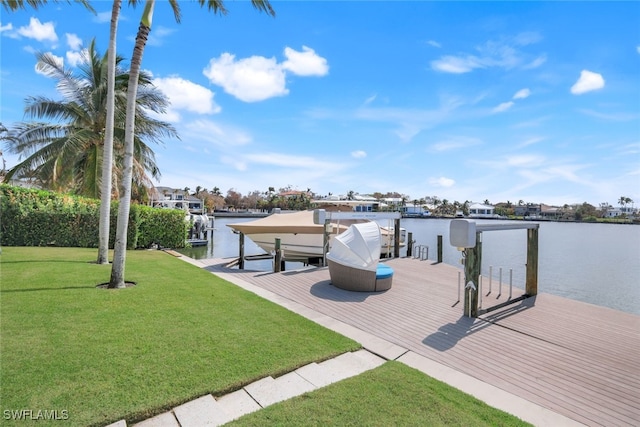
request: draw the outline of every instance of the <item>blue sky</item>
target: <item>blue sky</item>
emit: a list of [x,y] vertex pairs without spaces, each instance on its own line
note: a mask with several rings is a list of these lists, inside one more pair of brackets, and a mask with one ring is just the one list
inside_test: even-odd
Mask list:
[[[167,3],[158,1],[143,64],[173,103],[164,119],[173,123],[182,140],[169,140],[154,150],[163,177],[156,185],[175,187],[235,189],[243,194],[288,186],[320,195],[396,191],[413,199],[432,195],[451,200],[533,202],[550,204],[607,202],[615,206],[621,195],[640,203],[640,2],[342,2],[274,1],[275,19],[258,12],[246,1],[227,1],[228,16],[216,16],[190,2],[182,2],[182,22],[177,24]],[[21,120],[26,96],[42,95],[60,99],[53,82],[35,71],[35,51],[52,52],[70,68],[93,37],[101,53],[107,50],[111,2],[92,2],[99,15],[95,16],[78,5],[52,4],[36,11],[1,12],[1,119],[5,127]],[[119,28],[117,52],[129,60],[142,8],[123,6]],[[9,168],[17,160],[5,151],[4,156]]]

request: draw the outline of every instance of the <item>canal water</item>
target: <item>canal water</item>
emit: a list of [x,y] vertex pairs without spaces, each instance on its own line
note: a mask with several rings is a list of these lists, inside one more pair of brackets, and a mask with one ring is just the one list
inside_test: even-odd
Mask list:
[[[640,226],[623,224],[561,223],[540,221],[538,291],[640,315]],[[482,233],[482,275],[488,278],[491,271],[492,290],[497,293],[502,269],[502,292],[507,292],[511,275],[514,288],[524,289],[526,256],[526,230],[519,230],[487,231]],[[449,219],[402,219],[401,226],[412,233],[416,245],[429,246],[428,259],[432,262],[437,258],[437,235],[443,235],[443,262],[461,268],[461,252],[449,244]],[[214,233],[208,245],[180,250],[184,254],[196,259],[209,258],[230,258],[238,256],[238,237],[226,224],[250,221],[252,218],[215,218]],[[248,261],[244,268],[267,271],[273,269],[272,260]],[[264,253],[249,239],[245,240],[245,251],[247,255]],[[287,269],[299,268],[302,264],[287,262]],[[488,221],[476,220],[478,224],[484,223],[497,224],[505,221]],[[483,281],[484,295],[488,290],[488,279]],[[401,256],[407,253],[402,249]],[[519,295],[514,289],[514,296]]]

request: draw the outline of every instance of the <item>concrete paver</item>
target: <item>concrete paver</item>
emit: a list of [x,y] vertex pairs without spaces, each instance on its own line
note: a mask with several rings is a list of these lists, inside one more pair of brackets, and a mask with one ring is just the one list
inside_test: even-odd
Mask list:
[[241,389],[221,397],[217,399],[218,404],[222,407],[232,420],[247,414],[261,409],[261,406],[243,389]]
[[134,425],[134,427],[180,427],[180,425],[172,412],[166,412],[156,416],[143,421]]
[[316,388],[313,384],[307,381],[295,372],[292,372],[275,379],[271,377],[264,378],[245,387],[246,392],[261,405],[263,408],[273,404],[310,391]]
[[172,411],[182,427],[193,427],[216,426],[221,425],[232,420],[232,418],[214,398],[211,394],[208,394],[179,406]]

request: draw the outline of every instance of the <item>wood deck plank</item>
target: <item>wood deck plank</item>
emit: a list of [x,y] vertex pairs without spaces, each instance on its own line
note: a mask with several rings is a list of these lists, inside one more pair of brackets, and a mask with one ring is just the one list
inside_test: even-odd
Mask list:
[[[384,260],[395,270],[392,289],[381,293],[350,292],[331,286],[327,267],[277,273],[224,269],[222,260],[208,260],[209,270],[232,273],[241,279],[377,336],[578,421],[588,425],[640,425],[640,317],[630,314],[546,294],[542,294],[482,315],[477,320],[462,316],[462,301],[457,302],[458,271],[455,267],[407,258]],[[508,290],[504,286],[499,299],[495,284],[492,295],[483,295],[483,308],[508,300]],[[515,288],[512,296],[517,297],[523,291]]]

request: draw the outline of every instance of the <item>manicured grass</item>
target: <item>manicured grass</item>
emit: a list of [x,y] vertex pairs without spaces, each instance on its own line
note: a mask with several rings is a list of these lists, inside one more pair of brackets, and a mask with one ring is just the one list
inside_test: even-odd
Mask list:
[[[268,375],[277,376],[313,361],[318,361],[359,348],[358,344],[224,281],[205,271],[159,251],[136,251],[128,253],[126,279],[138,282],[135,287],[122,290],[98,290],[95,286],[108,280],[111,266],[94,265],[97,250],[69,248],[26,248],[4,247],[0,256],[0,411],[39,410],[55,411],[66,417],[66,425],[104,425],[123,418],[130,424],[142,420],[208,393],[219,396]],[[259,411],[237,420],[233,425],[323,425],[387,426],[392,425],[433,425],[514,426],[527,424],[398,362],[388,362],[377,369]],[[8,421],[2,417],[0,423],[10,425],[26,425],[30,423]],[[48,423],[39,419],[31,424],[42,425]]]
[[222,280],[208,272],[159,251],[132,251],[127,254],[126,280],[138,282],[135,287],[119,290],[99,289],[95,286],[109,280],[111,266],[94,264],[97,254],[96,249],[3,247],[0,259],[0,373],[1,397],[0,410],[67,411],[67,425],[102,425],[124,418],[129,423],[147,418],[207,393],[221,395],[265,376],[284,373],[306,364],[360,348],[357,343]]
[[230,424],[232,426],[406,426],[527,426],[530,425],[515,417],[490,407],[482,402],[399,362],[388,362],[378,368],[318,390],[271,406],[243,417]]

